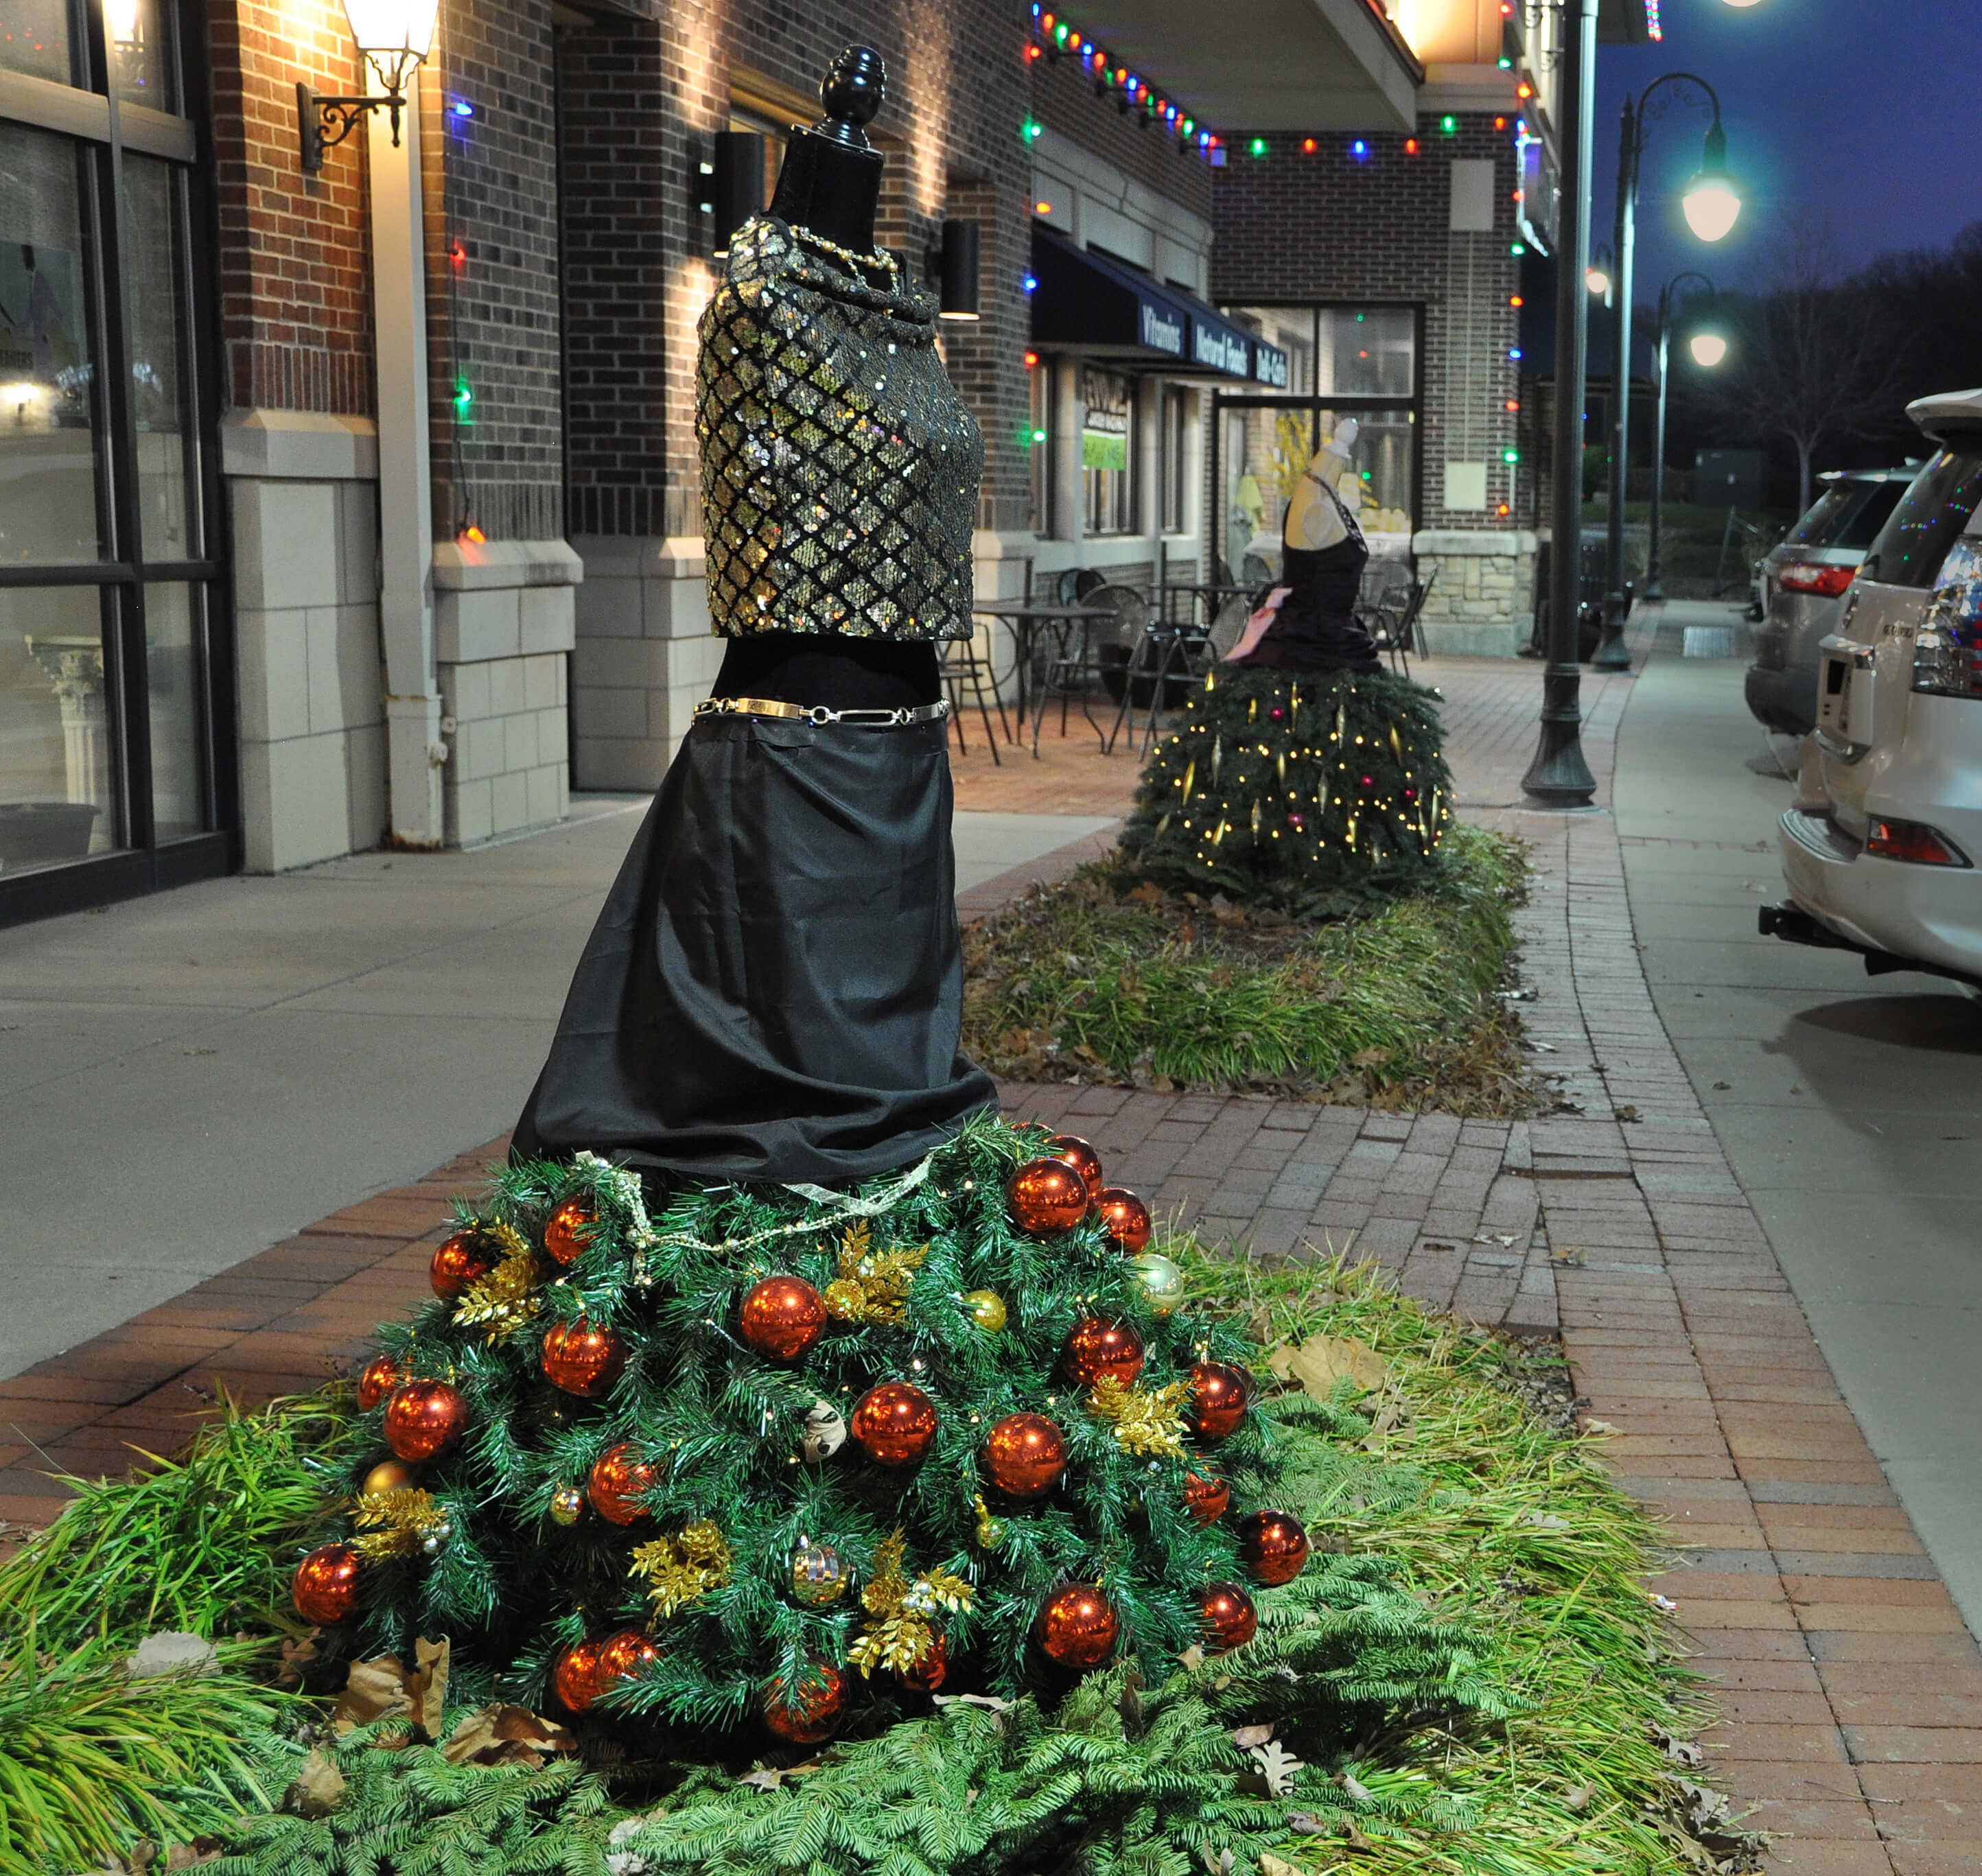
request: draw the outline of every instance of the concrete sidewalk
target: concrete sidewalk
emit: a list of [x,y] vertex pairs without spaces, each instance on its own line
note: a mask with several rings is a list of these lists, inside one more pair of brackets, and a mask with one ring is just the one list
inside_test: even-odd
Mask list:
[[[1527,1033],[1572,1110],[1527,1122],[1483,1122],[1228,1098],[1008,1086],[1008,1108],[1074,1128],[1095,1140],[1110,1171],[1181,1221],[1256,1254],[1317,1255],[1352,1245],[1388,1265],[1415,1295],[1517,1333],[1559,1331],[1619,1481],[1669,1519],[1683,1564],[1649,1587],[1670,1598],[1721,1702],[1707,1773],[1777,1835],[1773,1864],[1797,1876],[1948,1876],[1982,1864],[1982,1659],[1847,1405],[1659,1019],[1633,934],[1617,827],[1607,813],[1540,815],[1520,805],[1519,776],[1533,747],[1540,673],[1534,665],[1447,661],[1420,674],[1446,690],[1448,745],[1466,811],[1530,841],[1537,872],[1523,925]],[[167,1442],[216,1376],[255,1394],[314,1383],[329,1362],[357,1354],[373,1320],[420,1297],[449,1193],[475,1184],[475,1155],[414,1184],[351,1207],[66,1355],[0,1385],[0,1422],[20,1429],[0,1451],[0,1517],[39,1522],[57,1499],[30,1438],[58,1461],[91,1471],[125,1462],[120,1441]],[[1587,676],[1585,747],[1607,800],[1617,731],[1634,680]]]

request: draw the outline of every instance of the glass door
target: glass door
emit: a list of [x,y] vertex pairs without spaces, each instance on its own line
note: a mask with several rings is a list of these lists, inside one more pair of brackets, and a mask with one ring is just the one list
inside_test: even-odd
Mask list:
[[182,109],[175,19],[162,0],[10,0],[0,43],[0,923],[148,889],[226,866],[232,774],[218,757],[220,667],[211,629],[219,568],[208,534],[212,503],[209,387],[195,344],[194,131]]

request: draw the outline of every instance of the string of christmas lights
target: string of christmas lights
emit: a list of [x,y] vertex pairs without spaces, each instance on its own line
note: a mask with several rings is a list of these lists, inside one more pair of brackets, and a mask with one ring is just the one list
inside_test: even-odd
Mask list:
[[[1063,56],[1074,56],[1092,79],[1097,98],[1113,95],[1122,115],[1139,110],[1144,127],[1160,125],[1177,138],[1180,152],[1195,152],[1210,161],[1212,152],[1223,148],[1222,139],[1207,130],[1102,46],[1035,1],[1031,10],[1034,37],[1026,49],[1029,63],[1043,58],[1055,63]],[[1025,130],[1029,140],[1039,136],[1040,126],[1029,118]]]

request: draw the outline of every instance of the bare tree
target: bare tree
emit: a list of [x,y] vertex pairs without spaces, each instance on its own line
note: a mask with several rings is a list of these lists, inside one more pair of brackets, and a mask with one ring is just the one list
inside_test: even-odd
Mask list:
[[1814,452],[1826,439],[1888,427],[1900,350],[1876,296],[1858,283],[1836,284],[1825,264],[1836,248],[1824,217],[1807,211],[1784,210],[1779,231],[1761,254],[1754,295],[1730,308],[1737,351],[1712,399],[1723,415],[1755,436],[1782,436],[1791,442],[1797,452],[1800,512],[1811,504]]

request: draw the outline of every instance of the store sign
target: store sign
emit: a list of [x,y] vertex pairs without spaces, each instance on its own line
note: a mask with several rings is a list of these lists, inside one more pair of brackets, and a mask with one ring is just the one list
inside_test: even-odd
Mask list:
[[1084,469],[1126,471],[1133,390],[1129,379],[1119,375],[1090,370],[1083,372],[1083,415],[1082,438],[1082,465]]
[[1140,342],[1143,346],[1182,357],[1184,352],[1183,322],[1181,317],[1146,298],[1140,300]]
[[1193,321],[1193,360],[1198,365],[1233,377],[1249,376],[1250,345],[1244,337],[1229,328],[1212,327],[1200,321]]
[[1259,340],[1253,344],[1253,362],[1252,375],[1256,382],[1283,391],[1288,387],[1290,375],[1289,354],[1284,350]]

